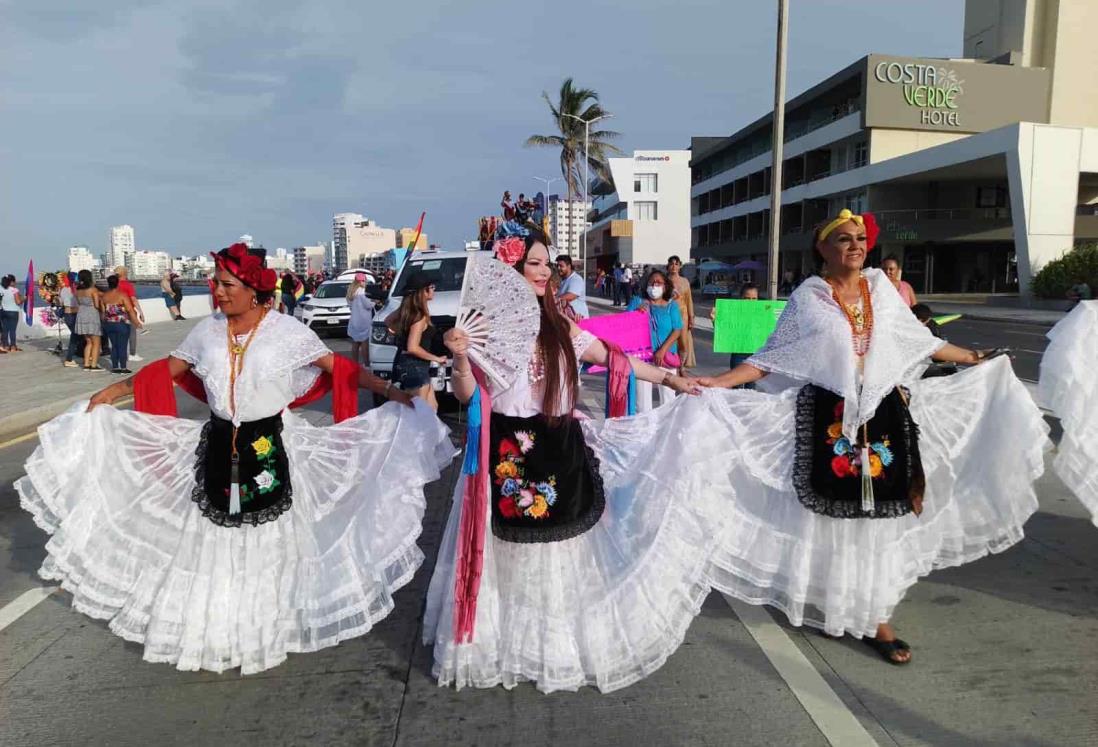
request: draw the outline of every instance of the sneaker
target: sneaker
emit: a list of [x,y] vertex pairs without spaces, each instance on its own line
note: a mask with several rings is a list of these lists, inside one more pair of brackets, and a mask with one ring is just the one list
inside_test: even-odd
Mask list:
[[145,360],[140,356],[136,354],[133,354],[128,356],[129,361],[140,361],[138,362]]
[[67,360],[63,362],[63,367],[75,368],[79,367],[78,364],[71,360]]
[[119,370],[119,373],[126,375],[132,374],[134,372],[130,369],[128,368],[124,368]]

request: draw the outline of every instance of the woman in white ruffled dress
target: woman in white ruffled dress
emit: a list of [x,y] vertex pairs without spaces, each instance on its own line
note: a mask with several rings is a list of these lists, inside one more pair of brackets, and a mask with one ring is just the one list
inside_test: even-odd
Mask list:
[[[108,622],[113,633],[143,645],[146,661],[173,663],[178,669],[222,671],[237,667],[246,675],[278,665],[291,652],[314,651],[366,633],[393,608],[392,594],[410,579],[424,558],[416,543],[425,506],[423,489],[455,455],[447,430],[424,403],[414,403],[365,371],[338,361],[313,332],[290,317],[268,312],[275,280],[259,252],[238,244],[217,254],[216,296],[221,312],[200,322],[167,361],[166,372],[176,381],[192,372],[201,378],[212,414],[209,423],[104,407],[134,389],[133,378],[113,385],[39,428],[41,444],[26,463],[27,475],[16,484],[23,505],[50,536],[41,576],[61,582],[77,610]],[[367,387],[396,401],[328,427],[315,427],[285,408],[312,388],[320,374],[350,368],[344,390]]]
[[[795,291],[766,347],[742,364],[702,384],[726,388],[757,381],[763,391],[711,391],[701,398],[713,410],[710,418],[693,419],[728,451],[724,477],[733,485],[719,547],[710,560],[712,586],[743,601],[779,607],[794,625],[811,624],[830,634],[861,637],[892,664],[908,663],[912,652],[888,625],[896,605],[915,581],[935,569],[959,565],[1007,548],[1022,538],[1024,521],[1038,508],[1033,483],[1042,473],[1048,428],[1005,356],[983,362],[985,354],[958,348],[934,337],[917,321],[883,272],[862,267],[877,230],[873,218],[844,211],[817,233],[816,248],[825,261],[825,277],[811,277]],[[949,377],[920,379],[929,359],[979,365]]]
[[[680,446],[694,451],[696,458],[683,470],[659,461],[622,484],[615,480],[615,443],[588,432],[572,414],[579,397],[577,361],[607,365],[609,354],[603,344],[562,316],[547,290],[552,268],[546,238],[534,229],[506,224],[518,233],[495,244],[499,258],[520,272],[537,294],[541,312],[537,351],[527,370],[503,392],[491,386],[490,418],[480,426],[491,431],[475,449],[492,492],[478,511],[459,482],[428,594],[423,641],[434,646],[434,673],[441,685],[489,687],[533,680],[540,691],[573,690],[588,684],[607,692],[627,686],[655,671],[675,651],[709,591],[704,560],[715,541],[711,516],[721,515],[717,493],[705,493],[706,475],[696,469],[703,457],[716,464],[722,460],[701,432],[656,435],[652,441],[667,453]],[[453,329],[444,339],[454,356],[454,391],[475,416],[481,394],[473,382],[466,332]],[[635,360],[627,361],[619,350],[615,355],[641,379],[691,392],[687,380]]]
[[1061,421],[1063,433],[1053,465],[1055,472],[1089,510],[1094,523],[1098,527],[1098,301],[1081,301],[1067,316],[1054,326],[1047,335],[1050,341],[1044,353],[1040,366],[1039,400],[1051,409]]

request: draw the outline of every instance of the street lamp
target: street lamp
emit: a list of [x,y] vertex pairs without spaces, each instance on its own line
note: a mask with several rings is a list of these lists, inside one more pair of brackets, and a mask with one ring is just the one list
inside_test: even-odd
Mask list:
[[544,208],[544,215],[547,217],[549,213],[548,208],[549,186],[553,181],[557,181],[563,179],[560,177],[539,177],[535,176],[534,179],[540,181],[545,182],[545,191],[543,199]]
[[583,123],[585,127],[584,154],[584,168],[583,203],[584,207],[581,258],[581,264],[585,283],[587,278],[586,255],[587,211],[589,176],[589,155],[588,151],[589,141],[589,128],[592,123],[614,117],[609,113],[587,120],[573,114],[563,113],[562,116],[571,118]]

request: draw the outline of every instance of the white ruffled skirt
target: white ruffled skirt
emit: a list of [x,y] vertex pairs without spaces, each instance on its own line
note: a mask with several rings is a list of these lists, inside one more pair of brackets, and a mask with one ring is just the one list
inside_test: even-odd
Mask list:
[[[440,685],[510,688],[523,681],[534,681],[540,691],[573,690],[592,684],[605,693],[630,685],[656,670],[677,649],[710,590],[706,561],[716,548],[728,497],[735,491],[719,470],[727,443],[711,440],[693,419],[705,410],[696,403],[679,402],[632,418],[585,424],[587,442],[600,459],[607,505],[597,525],[580,536],[558,543],[513,543],[492,536],[488,511],[482,573],[472,643],[453,643],[455,552],[462,510],[463,480],[459,481],[428,594],[423,642],[434,647],[434,673]],[[645,466],[624,471],[622,457]]]
[[960,565],[1006,549],[1023,537],[1023,525],[1038,507],[1033,483],[1043,472],[1043,453],[1050,447],[1047,424],[1005,357],[951,376],[919,380],[911,385],[910,410],[920,430],[919,443],[927,483],[922,514],[895,518],[855,519],[833,518],[810,511],[800,503],[791,482],[794,447],[796,389],[772,396],[748,391],[722,391],[705,395],[715,414],[713,437],[727,445],[726,475],[738,490],[725,506],[730,515],[709,570],[713,587],[746,602],[778,607],[794,625],[810,624],[832,635],[875,636],[877,625],[889,621],[898,602],[918,579],[936,569]]
[[15,483],[23,506],[51,536],[40,574],[71,592],[74,608],[92,617],[108,620],[111,631],[127,640],[143,644],[146,661],[173,663],[178,669],[222,671],[237,667],[249,675],[280,664],[288,653],[314,651],[366,633],[393,608],[392,594],[411,579],[424,557],[417,545],[425,503],[423,489],[455,455],[446,428],[421,401],[413,409],[391,403],[334,426],[314,427],[293,413],[285,412],[283,433],[294,493],[292,507],[275,521],[257,526],[221,527],[203,516],[191,497],[195,482],[194,456],[203,422],[148,415],[103,406],[85,414],[86,401],[39,428],[40,444],[26,464],[27,475]]
[[1063,434],[1053,465],[1055,472],[1089,510],[1094,523],[1098,527],[1098,301],[1083,301],[1048,333],[1050,341],[1041,362],[1039,399],[1061,419]]

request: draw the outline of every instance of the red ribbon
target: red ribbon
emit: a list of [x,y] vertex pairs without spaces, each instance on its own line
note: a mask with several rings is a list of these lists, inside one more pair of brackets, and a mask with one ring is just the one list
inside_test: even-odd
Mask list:
[[455,565],[453,628],[454,642],[458,644],[472,642],[475,625],[478,594],[482,574],[486,519],[488,510],[490,431],[491,403],[486,380],[482,372],[474,366],[473,372],[480,389],[481,417],[479,461],[476,474],[466,475],[462,501],[462,510],[457,541]]

